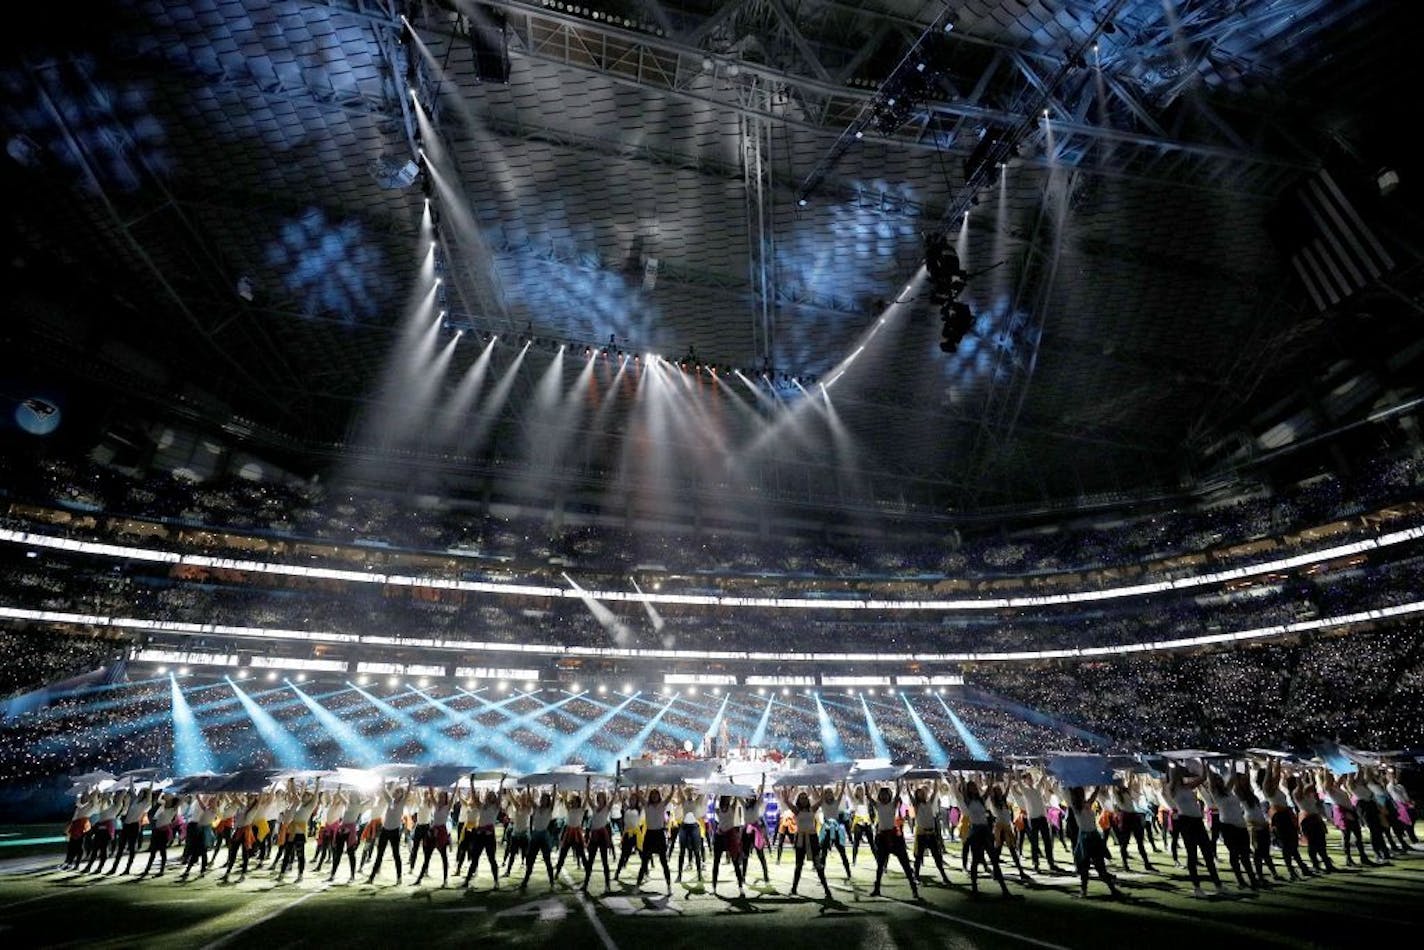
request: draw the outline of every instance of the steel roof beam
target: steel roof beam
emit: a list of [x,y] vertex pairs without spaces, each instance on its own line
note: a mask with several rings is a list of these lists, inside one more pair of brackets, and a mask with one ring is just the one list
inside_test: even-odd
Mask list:
[[[622,84],[652,89],[730,110],[829,134],[840,133],[877,93],[873,90],[857,89],[745,61],[731,63],[715,60],[711,75],[702,69],[706,51],[671,38],[661,38],[561,13],[516,0],[481,0],[482,4],[503,10],[510,18],[507,25],[519,42],[511,52],[613,79]],[[1212,144],[1183,141],[1142,133],[1065,121],[1055,123],[1055,130],[1142,147],[1183,152],[1243,164],[1266,164],[1308,170],[1314,166],[1279,157],[1244,152]],[[919,112],[947,131],[962,117],[1012,127],[1032,118],[1022,113],[958,102],[926,102]],[[794,95],[806,119],[758,108],[740,89],[752,78],[778,85]],[[917,136],[879,136],[871,132],[866,137],[899,142],[908,146],[939,150],[938,133],[928,142],[917,141]],[[449,35],[449,31],[441,24],[422,24],[422,28]],[[712,80],[708,90],[693,87],[693,82]],[[729,76],[728,68],[734,65],[738,74]]]

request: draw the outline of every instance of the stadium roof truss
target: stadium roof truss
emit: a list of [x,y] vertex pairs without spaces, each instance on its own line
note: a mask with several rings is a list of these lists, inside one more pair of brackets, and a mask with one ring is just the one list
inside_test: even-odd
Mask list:
[[[331,449],[347,437],[352,408],[372,401],[417,264],[420,189],[383,186],[379,169],[417,157],[409,84],[455,158],[479,236],[448,255],[452,316],[478,327],[680,354],[690,343],[709,361],[827,372],[920,266],[924,231],[948,230],[966,246],[975,329],[957,354],[937,352],[937,319],[924,315],[880,360],[884,386],[847,396],[840,411],[855,435],[873,445],[857,480],[880,503],[985,505],[1179,479],[1184,438],[1199,448],[1219,436],[1211,420],[1239,407],[1238,380],[1261,354],[1304,360],[1325,331],[1278,289],[1284,270],[1265,233],[1265,216],[1284,187],[1319,168],[1322,137],[1306,99],[1327,84],[1342,99],[1386,81],[1360,67],[1343,79],[1325,61],[1388,33],[1388,13],[1362,0],[1242,4],[1234,0],[910,3],[905,0],[631,0],[582,8],[550,0],[200,0],[172,5],[134,0],[104,37],[45,35],[10,73],[4,124],[36,144],[49,190],[20,216],[30,244],[71,261],[100,260],[127,297],[156,301],[179,321],[160,337],[112,326],[86,338],[51,320],[35,332],[96,375],[163,399],[178,390],[196,413],[250,415],[298,444]],[[768,490],[845,505],[845,480],[803,473],[804,458],[762,467]],[[924,61],[934,80],[894,121],[880,121],[895,77]],[[508,83],[479,77],[480,26],[493,22],[510,60]],[[483,458],[465,470],[510,469]]]

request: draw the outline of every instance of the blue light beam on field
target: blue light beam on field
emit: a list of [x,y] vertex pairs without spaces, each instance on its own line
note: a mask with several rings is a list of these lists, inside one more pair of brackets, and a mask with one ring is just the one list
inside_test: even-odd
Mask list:
[[622,760],[638,753],[664,717],[676,702],[679,697],[675,694],[658,711],[611,759],[605,758],[603,767],[605,771],[613,767]]
[[630,696],[617,706],[607,710],[551,746],[545,754],[545,759],[538,765],[541,770],[564,764],[568,757],[578,752],[627,707],[632,702],[634,697]]
[[704,734],[704,738],[710,738],[715,735],[725,716],[731,696],[729,692],[723,699],[718,711],[712,720]]
[[231,679],[227,679],[228,686],[233,690],[263,741],[281,767],[302,769],[310,767],[305,747],[272,716],[255,702]]
[[829,716],[822,702],[819,692],[814,695],[821,743],[826,761],[840,761],[844,759],[844,747],[838,731]]
[[467,754],[468,750],[436,728],[420,722],[411,715],[358,686],[353,686],[356,692],[398,725],[406,740],[414,739],[424,747],[427,764],[444,761],[458,763],[461,756]]
[[946,713],[950,721],[972,758],[986,761],[990,756],[986,748],[973,734],[941,696],[936,693],[936,697]]
[[352,725],[335,715],[298,687],[294,685],[292,689],[320,725],[338,744],[356,765],[367,766],[378,764],[383,758],[372,743],[360,735]]
[[910,703],[908,697],[902,693],[901,699],[910,716],[916,731],[927,753],[931,765],[935,767],[942,767],[947,764],[949,756],[939,741],[935,738],[930,730],[918,713]]
[[881,732],[875,722],[871,710],[862,694],[860,701],[864,714],[866,725],[873,751],[874,757],[888,759],[890,755],[889,749]]
[[764,740],[765,734],[768,727],[769,719],[772,708],[775,703],[774,696],[769,694],[767,698],[767,705],[763,711],[749,743],[753,748],[759,748]]
[[176,775],[188,775],[204,772],[216,771],[216,761],[193,712],[176,679],[170,675],[172,717],[174,732],[173,770]]

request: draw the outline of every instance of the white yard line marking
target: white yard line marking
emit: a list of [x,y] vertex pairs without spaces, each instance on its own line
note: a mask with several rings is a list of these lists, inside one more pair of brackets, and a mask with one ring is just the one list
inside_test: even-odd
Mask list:
[[618,950],[617,946],[604,926],[598,918],[595,908],[582,891],[565,872],[560,876],[574,888],[574,895],[579,904],[606,950]]
[[[964,918],[921,905],[882,895],[878,898],[866,898],[870,900],[880,900],[896,903],[920,912],[975,929],[985,931],[1051,950],[1070,950],[1067,947],[999,928],[977,921]],[[845,892],[856,893],[853,888],[849,888],[842,885],[831,885],[835,889]]]
[[215,950],[228,944],[243,934],[279,916],[287,911],[324,892],[327,888],[323,887],[321,889],[312,891],[292,901],[286,903],[246,925],[225,935],[218,939],[203,946],[200,950]]

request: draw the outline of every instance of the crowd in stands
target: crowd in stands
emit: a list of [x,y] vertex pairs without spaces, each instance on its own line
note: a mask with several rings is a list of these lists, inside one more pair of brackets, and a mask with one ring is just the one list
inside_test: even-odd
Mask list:
[[1338,636],[1306,636],[1295,642],[1189,655],[1131,656],[1091,662],[980,666],[969,677],[989,691],[1053,713],[1067,722],[1115,739],[1123,748],[1175,748],[1304,746],[1321,739],[1339,740],[1365,749],[1424,749],[1424,628],[1416,622]]
[[[1369,532],[1372,523],[1362,518],[1382,507],[1424,496],[1424,460],[1409,457],[1373,462],[1351,481],[1325,475],[1275,494],[1262,492],[1201,505],[1063,522],[1042,530],[927,532],[901,525],[887,539],[775,535],[764,537],[712,529],[674,531],[556,522],[545,516],[502,517],[434,500],[338,492],[316,484],[251,481],[236,476],[206,483],[155,471],[140,476],[80,459],[0,459],[0,500],[63,508],[76,515],[110,515],[115,533],[158,546],[218,548],[223,538],[210,532],[183,531],[184,526],[245,533],[266,539],[273,557],[298,556],[286,540],[357,546],[372,563],[387,563],[396,551],[461,552],[460,571],[547,572],[573,567],[588,575],[622,576],[642,566],[682,575],[779,579],[792,591],[796,580],[898,579],[928,584],[948,578],[968,581],[1109,569],[1106,576],[1075,579],[1078,584],[1121,582],[1121,570],[1169,577],[1183,569],[1169,560],[1182,554],[1223,550],[1252,542],[1271,541],[1229,554],[1233,564],[1280,556],[1296,532],[1349,518],[1356,532]],[[118,516],[162,522],[158,527],[127,525]],[[12,517],[6,524],[31,529],[34,524]]]
[[[573,695],[558,687],[525,696],[521,685],[497,692],[492,682],[474,693],[440,680],[418,688],[415,683],[352,685],[342,677],[299,687],[351,730],[345,736],[317,718],[294,685],[256,677],[239,685],[293,742],[275,745],[225,681],[194,673],[178,681],[219,770],[251,766],[321,767],[351,759],[354,743],[382,761],[455,762],[529,770],[567,763],[605,769],[632,750],[674,749],[702,739],[723,715],[731,739],[802,758],[868,758],[883,752],[898,760],[925,762],[940,756],[973,757],[973,741],[995,758],[1092,747],[1111,751],[1272,748],[1306,750],[1323,738],[1381,751],[1424,748],[1424,625],[1404,623],[1371,631],[1217,652],[1042,664],[982,664],[968,670],[968,692],[837,690],[733,688],[729,698],[686,692],[665,696],[656,685],[638,684],[641,695],[629,702],[617,683],[606,693]],[[0,721],[0,768],[10,779],[7,795],[53,789],[61,776],[90,768],[121,769],[170,759],[176,749],[170,679],[162,677],[80,690],[36,711]]]
[[132,645],[127,638],[81,632],[31,629],[0,629],[0,654],[6,658],[0,665],[0,699],[16,692],[92,671],[124,657]]
[[[802,612],[728,607],[664,607],[655,626],[639,605],[617,605],[618,625],[601,622],[580,601],[495,598],[449,591],[429,592],[334,581],[295,581],[271,575],[225,573],[221,579],[194,580],[163,565],[124,564],[122,573],[107,559],[45,551],[30,559],[11,548],[0,562],[5,606],[146,620],[309,631],[318,634],[361,634],[502,644],[525,643],[610,647],[650,647],[734,650],[981,652],[1079,648],[1165,640],[1244,630],[1395,605],[1418,599],[1417,578],[1424,569],[1424,559],[1407,545],[1391,551],[1401,559],[1355,565],[1305,578],[1270,579],[1255,586],[1206,594],[1178,592],[1106,602],[1009,611],[913,612],[819,611],[811,624]],[[35,645],[56,647],[31,652],[0,676],[0,690],[11,692],[84,671],[125,644],[75,631],[44,634],[47,624],[26,634]],[[183,634],[173,643],[186,649],[253,650],[254,643]],[[262,651],[284,650],[281,644],[260,643]],[[107,637],[141,636],[109,629]]]

